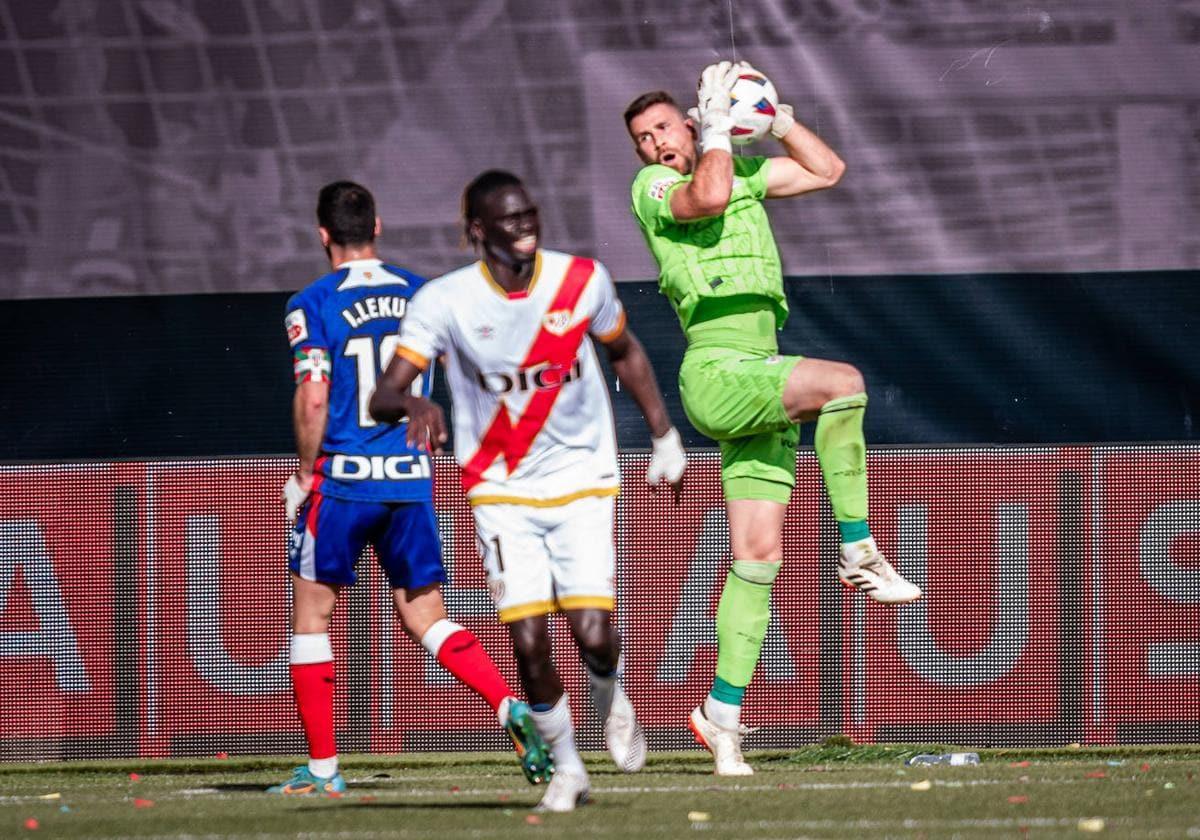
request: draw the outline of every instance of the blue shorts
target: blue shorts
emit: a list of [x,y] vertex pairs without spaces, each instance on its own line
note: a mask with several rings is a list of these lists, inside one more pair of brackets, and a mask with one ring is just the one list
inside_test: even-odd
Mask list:
[[332,585],[352,585],[357,580],[354,567],[367,544],[372,546],[391,587],[413,590],[446,580],[435,513],[431,502],[386,502],[352,501],[325,496],[314,490],[300,511],[289,542],[289,569],[302,578]]

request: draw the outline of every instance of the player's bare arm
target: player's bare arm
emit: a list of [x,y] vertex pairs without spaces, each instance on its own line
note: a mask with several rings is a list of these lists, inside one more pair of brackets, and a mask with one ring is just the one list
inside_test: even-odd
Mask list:
[[664,479],[671,485],[675,500],[679,499],[686,460],[678,433],[672,425],[651,365],[643,346],[631,330],[625,329],[617,336],[604,344],[614,372],[630,393],[646,421],[652,436],[652,457],[647,472],[647,481],[655,486]]
[[328,415],[329,380],[305,380],[296,387],[293,399],[293,424],[299,463],[297,470],[286,482],[283,489],[283,498],[287,519],[294,522],[301,506],[311,492],[316,458],[319,454]]
[[325,380],[319,381],[308,380],[301,383],[295,389],[293,401],[293,421],[299,464],[297,475],[306,492],[311,486],[315,462],[320,450],[328,415],[329,382]]
[[844,161],[817,135],[798,121],[793,121],[789,130],[779,139],[787,155],[772,158],[766,174],[767,184],[766,198],[782,198],[830,188],[839,182],[846,168]]
[[724,149],[713,149],[702,153],[691,181],[675,188],[671,194],[671,212],[677,221],[684,222],[716,217],[725,212],[732,193],[733,175],[732,155]]
[[444,414],[440,406],[432,401],[410,393],[410,386],[422,372],[422,368],[402,356],[396,356],[389,364],[370,399],[368,409],[372,418],[380,422],[394,423],[408,417],[407,440],[411,446],[428,445],[434,454],[442,454],[441,446],[448,439]]
[[653,370],[643,346],[630,329],[625,329],[615,338],[604,344],[614,371],[622,383],[629,391],[642,414],[653,437],[660,437],[667,433],[671,427],[669,415],[661,396]]

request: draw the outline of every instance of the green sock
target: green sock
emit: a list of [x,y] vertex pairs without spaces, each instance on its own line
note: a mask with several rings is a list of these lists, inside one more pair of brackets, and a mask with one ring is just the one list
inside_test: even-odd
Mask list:
[[718,654],[716,673],[718,684],[736,688],[743,688],[749,684],[758,661],[770,616],[770,589],[782,564],[734,560],[720,599],[717,614]]
[[862,427],[868,395],[861,393],[829,401],[821,408],[816,425],[814,444],[835,519],[840,522],[859,522],[867,520],[867,487],[865,445]]
[[857,542],[866,539],[871,536],[868,524],[865,520],[858,520],[847,522],[838,521],[837,523],[842,543],[848,543]]

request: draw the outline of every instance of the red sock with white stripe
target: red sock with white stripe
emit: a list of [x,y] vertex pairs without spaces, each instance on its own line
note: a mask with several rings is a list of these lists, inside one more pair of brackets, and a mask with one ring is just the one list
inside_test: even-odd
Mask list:
[[461,682],[478,694],[499,714],[502,701],[515,695],[485,650],[471,631],[447,619],[443,618],[434,623],[421,638],[421,643],[437,661]]
[[328,633],[294,634],[291,641],[290,672],[298,711],[301,719],[309,749],[309,771],[323,779],[333,776],[337,771],[338,765],[334,729],[333,700],[335,681],[333,657]]

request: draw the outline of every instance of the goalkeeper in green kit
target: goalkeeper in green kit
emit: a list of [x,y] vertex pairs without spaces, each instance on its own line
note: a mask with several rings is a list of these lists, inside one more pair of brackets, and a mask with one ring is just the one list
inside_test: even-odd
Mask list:
[[771,129],[786,154],[778,157],[734,157],[731,153],[730,91],[739,74],[754,68],[725,61],[706,67],[699,82],[698,107],[685,115],[669,94],[658,90],[638,97],[625,112],[626,126],[644,165],[632,184],[632,209],[660,268],[659,287],[676,311],[688,343],[679,374],[681,397],[688,417],[698,430],[719,442],[733,561],[717,610],[718,660],[712,692],[691,715],[690,726],[699,741],[714,754],[717,775],[750,775],[753,771],[741,756],[740,702],[756,666],[770,614],[770,590],[782,562],[782,526],[793,486],[800,422],[816,420],[815,448],[842,542],[838,574],[842,582],[883,603],[904,603],[920,597],[920,589],[899,575],[878,550],[867,525],[867,486],[863,420],[867,399],[862,373],[847,363],[778,354],[776,335],[788,315],[780,259],[762,202],[834,187],[846,165],[819,137],[795,120],[790,107],[779,105]]

